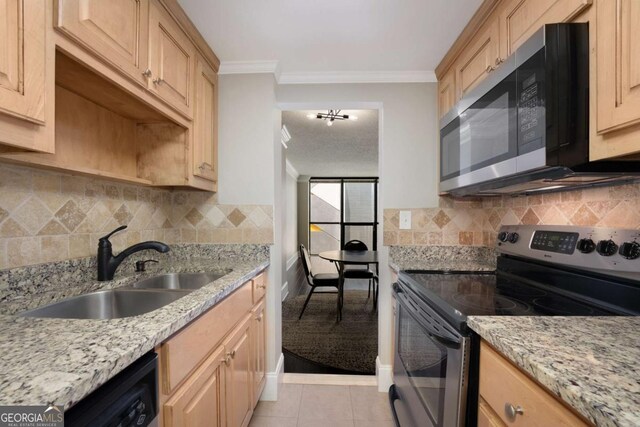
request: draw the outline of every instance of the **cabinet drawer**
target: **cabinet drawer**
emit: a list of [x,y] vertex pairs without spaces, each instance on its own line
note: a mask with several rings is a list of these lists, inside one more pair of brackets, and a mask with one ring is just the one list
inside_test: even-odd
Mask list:
[[258,302],[265,295],[267,282],[265,273],[262,273],[254,278],[252,281],[253,293],[253,302],[254,304]]
[[[480,384],[479,389],[480,395],[495,412],[506,425],[529,426],[588,426],[585,422],[539,385],[510,363],[483,341],[481,345],[480,362]],[[522,408],[523,412],[512,418],[507,415],[505,408],[507,404]]]
[[252,308],[251,293],[251,283],[248,282],[222,301],[164,343],[161,347],[161,372],[163,392],[168,394],[187,377],[190,372],[199,365],[224,337]]

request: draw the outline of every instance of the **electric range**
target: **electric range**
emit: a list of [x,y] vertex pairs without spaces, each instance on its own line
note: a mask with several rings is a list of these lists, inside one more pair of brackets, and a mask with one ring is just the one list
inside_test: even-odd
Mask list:
[[495,271],[412,270],[400,271],[397,282],[393,286],[397,303],[394,385],[390,390],[390,398],[397,424],[402,427],[421,426],[454,426],[475,425],[477,412],[477,382],[480,338],[467,327],[466,316],[587,316],[640,315],[640,231],[560,226],[521,226],[503,226],[497,237],[497,267]]

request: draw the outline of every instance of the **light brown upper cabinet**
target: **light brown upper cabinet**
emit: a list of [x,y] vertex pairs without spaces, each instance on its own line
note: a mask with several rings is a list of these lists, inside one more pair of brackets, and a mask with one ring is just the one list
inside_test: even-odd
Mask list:
[[0,112],[38,124],[44,124],[45,116],[45,72],[46,60],[45,37],[45,3],[40,0],[0,0]]
[[439,116],[440,117],[444,116],[455,104],[457,100],[455,82],[455,69],[450,69],[439,82],[438,87]]
[[590,5],[591,0],[505,0],[503,5],[499,7],[500,37],[500,49],[498,61],[502,61],[510,55],[525,41],[544,24],[568,21]]
[[457,99],[462,98],[465,94],[479,83],[499,65],[499,22],[495,17],[488,20],[482,27],[474,38],[469,46],[462,52],[454,64],[455,72],[455,81],[457,89]]
[[161,5],[152,0],[150,7],[149,20],[149,64],[151,84],[150,89],[174,108],[189,118],[192,118],[192,82],[195,57],[195,48],[183,31]]
[[217,120],[218,95],[217,74],[199,55],[196,59],[195,94],[193,157],[193,175],[215,182],[217,178],[217,139],[218,135]]
[[56,26],[61,32],[120,70],[137,82],[145,86],[147,85],[147,65],[148,55],[147,44],[148,40],[149,0],[58,0]]
[[[597,121],[597,133],[604,133],[623,128],[640,122],[640,2],[636,0],[599,0],[596,5],[597,9],[597,46],[597,94],[598,98]],[[636,142],[635,146],[637,151],[638,146]]]

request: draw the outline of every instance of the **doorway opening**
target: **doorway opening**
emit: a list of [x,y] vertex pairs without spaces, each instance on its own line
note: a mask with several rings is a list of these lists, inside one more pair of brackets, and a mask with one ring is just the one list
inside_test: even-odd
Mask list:
[[[345,278],[341,322],[337,317],[337,288],[332,286],[312,288],[313,276],[338,275],[337,265],[318,256],[323,252],[343,249],[348,241],[357,240],[365,244],[368,250],[376,251],[379,245],[378,202],[379,187],[378,176],[379,110],[340,110],[339,114],[359,119],[337,120],[329,126],[325,116],[338,110],[296,110],[282,112],[283,136],[287,169],[285,199],[287,213],[285,223],[286,289],[283,293],[282,318],[282,336],[285,373],[297,373],[374,375],[378,346],[378,319],[372,290],[373,280],[358,278]],[[306,274],[300,248],[301,244],[308,251],[310,278]],[[304,311],[304,303],[313,288],[313,293]]]

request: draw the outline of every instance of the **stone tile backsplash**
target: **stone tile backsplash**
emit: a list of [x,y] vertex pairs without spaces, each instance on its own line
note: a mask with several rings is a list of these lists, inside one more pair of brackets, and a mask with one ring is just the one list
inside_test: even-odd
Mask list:
[[405,209],[384,209],[384,245],[390,246],[401,245],[437,245],[494,246],[497,232],[502,224],[536,224],[590,226],[633,229],[640,228],[640,183],[620,186],[595,188],[517,197],[506,196],[468,200],[458,200],[446,197],[440,198],[440,206],[436,208],[412,209],[412,228],[408,230],[399,230],[399,211]]
[[120,225],[128,225],[128,229],[112,237],[114,250],[118,251],[131,244],[146,240],[157,240],[172,244],[179,243],[254,243],[261,244],[273,242],[273,207],[269,205],[219,205],[215,194],[197,191],[173,191],[123,184],[12,165],[0,164],[0,269],[92,256],[96,251],[98,239]]

